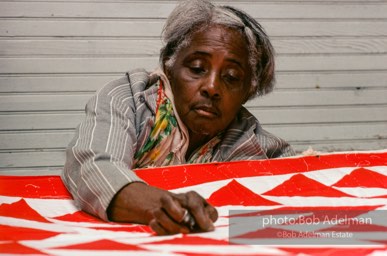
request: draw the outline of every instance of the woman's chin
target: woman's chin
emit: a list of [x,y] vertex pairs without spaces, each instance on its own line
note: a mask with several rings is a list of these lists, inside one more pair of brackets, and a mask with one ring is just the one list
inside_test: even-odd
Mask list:
[[193,129],[190,129],[190,135],[200,136],[208,138],[211,138],[218,134],[219,132],[212,130],[214,129],[208,128],[204,125],[199,126],[193,127]]

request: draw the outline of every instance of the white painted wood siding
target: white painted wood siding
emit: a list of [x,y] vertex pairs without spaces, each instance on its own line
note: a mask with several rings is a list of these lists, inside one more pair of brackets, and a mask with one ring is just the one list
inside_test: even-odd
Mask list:
[[[157,66],[160,46],[160,33],[165,19],[175,5],[175,1],[157,0],[137,1],[79,0],[63,1],[55,0],[47,1],[0,1],[0,171],[18,173],[24,170],[59,171],[65,162],[64,149],[72,137],[74,129],[81,120],[85,103],[98,88],[132,68],[144,67],[150,70]],[[223,1],[246,11],[258,19],[271,37],[277,53],[277,87],[273,93],[248,103],[248,107],[261,121],[266,129],[286,139],[300,152],[309,146],[322,151],[371,150],[387,148],[387,1],[371,1],[341,0],[319,1],[315,0],[295,1],[288,0],[268,1]]]

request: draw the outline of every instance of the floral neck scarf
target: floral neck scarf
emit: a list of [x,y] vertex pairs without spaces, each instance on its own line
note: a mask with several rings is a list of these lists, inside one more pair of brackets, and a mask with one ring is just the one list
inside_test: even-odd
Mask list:
[[187,163],[203,163],[211,161],[213,155],[213,151],[216,146],[221,140],[222,133],[216,136],[207,143],[193,153],[186,162],[185,157],[187,151],[189,142],[188,131],[174,110],[173,94],[168,80],[165,75],[161,70],[155,71],[160,77],[158,84],[158,95],[156,105],[156,114],[154,124],[147,140],[141,148],[137,152],[134,157],[134,168],[142,168],[154,166],[158,166],[175,165]]

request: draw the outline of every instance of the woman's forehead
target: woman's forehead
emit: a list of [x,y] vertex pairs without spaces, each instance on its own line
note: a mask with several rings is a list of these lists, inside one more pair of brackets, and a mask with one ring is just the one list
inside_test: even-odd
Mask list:
[[191,35],[191,40],[187,47],[180,53],[187,54],[210,54],[214,52],[223,52],[229,55],[234,56],[238,59],[247,61],[248,56],[247,43],[242,33],[236,29],[230,28],[223,26],[218,25],[214,26],[211,26],[205,29],[201,29]]

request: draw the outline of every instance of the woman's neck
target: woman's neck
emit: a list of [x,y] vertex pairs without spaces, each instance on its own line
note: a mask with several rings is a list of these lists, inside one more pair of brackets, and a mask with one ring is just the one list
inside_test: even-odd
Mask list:
[[200,134],[194,133],[193,134],[190,130],[189,133],[189,144],[185,157],[187,161],[195,151],[202,146],[208,142],[211,138],[211,137]]

